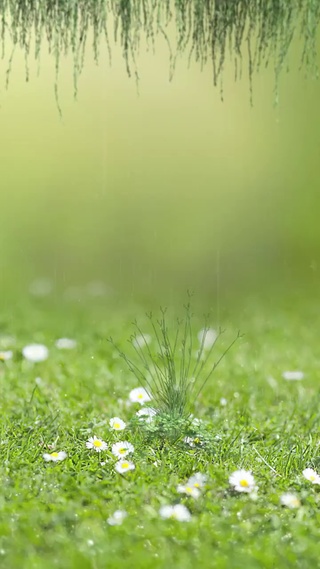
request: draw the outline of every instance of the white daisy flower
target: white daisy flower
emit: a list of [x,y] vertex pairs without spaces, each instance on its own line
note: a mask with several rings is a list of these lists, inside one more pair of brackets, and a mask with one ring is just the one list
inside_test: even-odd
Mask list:
[[5,351],[1,351],[0,354],[0,361],[6,361],[12,359],[13,355],[13,352],[11,350],[7,350]]
[[43,454],[43,457],[46,462],[47,462],[51,461],[56,462],[64,460],[67,456],[67,453],[63,451],[59,451],[61,452],[57,452],[47,453]]
[[209,350],[214,344],[217,339],[218,335],[218,334],[215,329],[209,328],[210,329],[203,328],[205,329],[200,330],[198,334],[198,339],[200,346],[203,344],[203,350]]
[[129,396],[130,401],[135,403],[139,403],[142,405],[146,402],[150,401],[152,399],[151,398],[148,392],[142,387],[137,387],[130,391]]
[[136,414],[140,419],[148,423],[150,423],[152,422],[154,417],[156,414],[156,410],[152,408],[145,407],[145,408],[140,409]]
[[281,504],[291,509],[297,508],[300,507],[301,503],[297,496],[291,493],[285,493],[280,496],[280,500]]
[[121,460],[117,462],[115,466],[115,470],[119,473],[123,473],[129,471],[129,470],[133,470],[135,469],[135,465],[132,462],[124,460]]
[[134,447],[130,442],[122,441],[120,442],[114,443],[112,446],[112,452],[116,457],[120,458],[124,457],[133,452],[134,452]]
[[159,513],[161,518],[166,519],[174,519],[178,521],[183,521],[189,522],[191,519],[191,514],[189,510],[183,505],[182,504],[178,504],[173,506],[169,505],[165,505],[160,508]]
[[68,350],[76,348],[77,344],[76,340],[68,338],[60,338],[55,342],[55,346],[59,349],[66,349]]
[[200,497],[201,493],[199,489],[187,483],[186,485],[178,485],[177,488],[177,492],[180,493],[185,494],[192,497],[196,499]]
[[103,451],[107,449],[107,443],[100,439],[95,436],[91,437],[89,439],[86,443],[86,447],[89,449],[93,449],[97,452],[99,452]]
[[229,478],[229,482],[233,487],[235,491],[241,492],[250,493],[254,490],[256,490],[256,486],[255,483],[254,478],[251,472],[241,469],[241,470],[233,472]]
[[48,348],[44,345],[40,344],[31,344],[26,346],[22,349],[22,353],[25,358],[29,361],[34,362],[34,363],[43,361],[47,359],[49,354]]
[[228,403],[226,398],[221,398],[220,401],[220,405],[222,406],[226,406],[227,404]]
[[198,446],[202,444],[200,438],[198,437],[186,437],[183,439],[185,443],[189,445],[190,447],[194,447]]
[[127,517],[127,512],[123,510],[117,510],[107,519],[107,523],[112,526],[117,525],[121,525],[126,517]]
[[132,343],[135,348],[142,348],[150,344],[152,339],[150,335],[148,334],[144,334],[142,335],[138,335],[133,339]]
[[298,381],[303,379],[304,377],[304,373],[301,371],[284,371],[282,374],[283,379],[290,381]]
[[310,468],[306,468],[308,469],[304,469],[302,473],[303,475],[306,479],[314,484],[320,484],[320,477],[318,473],[312,469]]
[[118,417],[114,417],[110,419],[109,423],[110,427],[114,429],[115,430],[121,430],[125,429],[126,425],[126,424],[123,420]]
[[188,486],[192,486],[192,487],[201,489],[202,488],[205,486],[207,480],[207,476],[204,474],[199,472],[197,473],[196,473],[190,477],[187,483]]

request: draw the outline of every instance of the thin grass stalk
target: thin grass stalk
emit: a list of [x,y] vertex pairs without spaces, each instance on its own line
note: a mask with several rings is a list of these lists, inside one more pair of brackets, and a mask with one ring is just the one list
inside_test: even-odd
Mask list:
[[[142,331],[139,327],[136,322],[134,324],[137,330],[138,330],[144,341],[145,346],[148,352],[150,360],[153,361],[153,367],[155,370],[160,386],[163,382],[163,378],[160,376],[164,374],[156,362],[152,360],[152,355],[149,348],[148,344]],[[144,350],[139,350],[133,340],[131,343],[133,347],[138,355],[145,363],[149,372],[153,379],[154,379],[151,368],[149,366],[148,361],[144,354]],[[136,337],[133,338],[136,339]]]
[[214,364],[210,371],[202,383],[196,395],[194,400],[198,400],[197,399],[200,394],[200,393],[204,388],[207,382],[219,364],[222,360],[227,354],[242,335],[241,335],[239,331],[236,337],[228,346],[224,351],[222,354]]

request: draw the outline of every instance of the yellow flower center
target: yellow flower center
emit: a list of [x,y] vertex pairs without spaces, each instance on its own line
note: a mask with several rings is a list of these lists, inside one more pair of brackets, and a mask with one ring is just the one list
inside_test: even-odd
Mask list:
[[192,491],[192,487],[186,487],[186,493],[191,493]]
[[119,429],[120,428],[120,424],[117,422],[118,423],[114,423],[114,427],[115,429]]
[[240,486],[244,487],[248,487],[249,485],[248,481],[246,479],[242,479],[242,481],[241,479],[239,483],[240,485]]
[[194,443],[198,444],[199,442],[200,444],[200,440],[197,436],[195,439],[194,437]]
[[120,454],[125,454],[126,450],[125,448],[120,448],[119,451]]
[[94,440],[93,443],[94,447],[100,448],[102,446],[102,442],[99,440]]
[[142,399],[143,398],[143,394],[138,394],[137,398],[138,396],[138,399]]
[[51,452],[51,457],[53,458],[57,458],[58,457],[58,453],[57,452],[53,452],[52,454]]
[[195,482],[193,486],[196,488],[199,488],[200,486],[200,484],[196,482]]
[[315,475],[311,474],[310,477],[310,481],[314,481],[316,479]]
[[300,502],[297,498],[293,498],[290,503],[292,503],[290,504],[294,507],[298,507],[300,506]]
[[129,467],[129,463],[128,462],[124,462],[123,464],[122,462],[122,467],[123,469],[127,469]]

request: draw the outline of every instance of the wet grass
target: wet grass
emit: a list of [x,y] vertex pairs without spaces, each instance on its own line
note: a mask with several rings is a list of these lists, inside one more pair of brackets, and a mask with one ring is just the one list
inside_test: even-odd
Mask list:
[[[219,323],[212,317],[211,326],[222,325],[227,329],[227,342],[240,329],[245,335],[222,361],[196,402],[194,415],[203,421],[192,433],[198,439],[193,447],[184,442],[184,430],[173,442],[163,433],[149,431],[133,420],[140,405],[127,403],[130,390],[137,386],[137,381],[108,340],[110,335],[124,346],[132,333],[132,320],[137,317],[142,330],[149,333],[144,304],[128,305],[119,300],[88,300],[77,304],[50,297],[2,304],[0,348],[12,349],[14,359],[0,362],[1,402],[1,497],[0,546],[1,566],[5,568],[114,568],[123,567],[188,569],[192,567],[243,568],[318,567],[320,489],[303,478],[302,471],[305,467],[320,468],[319,399],[320,376],[318,334],[320,319],[316,294],[304,294],[244,300],[235,308],[222,309]],[[251,470],[258,486],[257,498],[231,491],[228,481],[230,474],[240,468]],[[136,447],[131,457],[136,469],[121,475],[114,470],[116,459],[110,451],[113,442],[128,440]],[[197,500],[177,493],[177,485],[196,472],[207,474],[207,483]],[[192,514],[189,522],[160,519],[159,510],[162,505],[183,503]],[[44,343],[49,349],[49,359],[35,364],[22,359],[21,352],[23,346],[35,342]],[[101,454],[87,449],[85,443],[93,434],[107,442],[109,449]],[[280,506],[282,492],[294,492],[302,505],[294,510]],[[67,451],[68,457],[60,463],[45,462],[42,455],[53,450]],[[77,340],[77,348],[59,351],[54,340],[66,336]],[[118,508],[128,513],[121,526],[110,526],[107,520]],[[281,376],[285,370],[302,370],[305,378],[300,381],[287,381]],[[115,416],[122,418],[128,426],[122,431],[111,430],[108,420]],[[194,322],[195,338],[203,323],[200,311]]]

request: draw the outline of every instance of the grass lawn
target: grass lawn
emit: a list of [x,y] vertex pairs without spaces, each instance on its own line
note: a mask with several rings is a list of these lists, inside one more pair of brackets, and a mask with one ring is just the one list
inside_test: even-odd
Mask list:
[[[218,357],[224,344],[232,340],[240,328],[244,335],[222,361],[196,402],[193,413],[202,423],[188,427],[188,434],[181,427],[174,441],[159,432],[150,432],[150,424],[139,422],[135,413],[142,408],[139,403],[127,404],[130,391],[140,385],[107,338],[111,335],[122,348],[133,331],[131,323],[136,316],[144,332],[151,333],[144,303],[124,303],[120,298],[73,301],[51,296],[14,302],[7,296],[2,298],[0,350],[12,350],[13,358],[0,362],[1,402],[1,428],[0,567],[11,569],[92,568],[162,568],[189,569],[197,567],[234,568],[319,568],[320,511],[320,486],[307,480],[301,473],[306,468],[320,469],[319,397],[320,377],[320,313],[317,292],[307,289],[293,295],[264,295],[221,307],[219,324],[226,328],[225,337],[213,355]],[[117,458],[111,452],[112,444],[128,440],[134,447],[134,452],[125,458],[136,466],[120,475],[116,470]],[[257,488],[252,492],[236,492],[229,483],[230,474],[240,469],[252,471]],[[176,487],[198,471],[208,478],[198,498],[179,493]],[[34,343],[44,344],[49,350],[49,358],[33,364],[21,355],[23,347]],[[162,518],[159,512],[163,505],[185,504],[191,515],[189,521]],[[94,435],[108,444],[107,450],[98,452],[85,446]],[[58,349],[54,342],[61,337],[73,338],[78,343],[73,349]],[[297,497],[296,507],[281,506],[280,496],[289,492]],[[193,322],[194,346],[203,323],[200,308]],[[68,453],[61,462],[45,461],[43,455],[54,451]],[[287,380],[282,377],[284,371],[303,371],[303,380]],[[119,416],[127,425],[119,432],[110,427],[109,420]],[[120,525],[111,525],[115,510],[124,510],[127,514]],[[186,434],[197,439],[193,446],[184,441]],[[213,311],[210,324],[217,327]],[[128,343],[128,352],[135,357]]]

